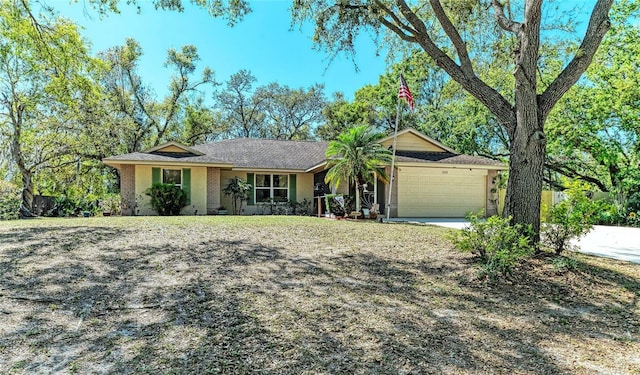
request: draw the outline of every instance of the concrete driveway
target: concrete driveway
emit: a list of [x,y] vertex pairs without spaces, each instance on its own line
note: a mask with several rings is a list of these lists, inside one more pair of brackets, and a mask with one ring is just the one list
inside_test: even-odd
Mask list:
[[597,225],[586,235],[577,242],[581,252],[593,255],[617,259],[640,264],[640,228],[621,227],[609,226],[601,226]]
[[[592,255],[611,258],[640,264],[640,228],[605,226],[595,225],[593,230],[577,242],[580,252]],[[465,219],[451,218],[395,218],[389,220],[396,222],[420,223],[458,229],[466,228],[469,224]]]

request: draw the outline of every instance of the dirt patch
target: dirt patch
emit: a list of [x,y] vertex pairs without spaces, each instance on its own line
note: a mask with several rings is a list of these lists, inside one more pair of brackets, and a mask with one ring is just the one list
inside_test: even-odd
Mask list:
[[0,224],[0,373],[288,373],[438,373],[605,374],[640,373],[640,265],[571,254],[573,268],[560,270],[547,258],[534,259],[517,270],[514,279],[495,283],[477,279],[472,257],[453,250],[441,228],[285,217],[227,217],[113,218],[38,220]]

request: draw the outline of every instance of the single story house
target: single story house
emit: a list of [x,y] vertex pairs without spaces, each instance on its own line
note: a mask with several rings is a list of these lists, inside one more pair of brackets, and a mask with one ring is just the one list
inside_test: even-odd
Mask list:
[[[243,210],[244,215],[260,214],[259,203],[275,199],[286,199],[299,202],[305,199],[314,201],[314,188],[324,183],[327,142],[239,138],[188,147],[175,142],[170,142],[145,151],[104,158],[104,163],[120,170],[123,214],[154,215],[144,191],[155,182],[175,183],[188,193],[189,200],[182,213],[190,215],[215,214],[220,206],[231,207],[231,198],[222,194],[222,189],[236,176],[246,180],[253,186]],[[504,164],[485,158],[460,154],[414,129],[407,129],[398,133],[396,143],[396,175],[392,192],[391,217],[464,217],[467,212],[483,210],[489,215],[497,211],[496,177],[499,171],[507,169]],[[369,201],[379,204],[381,213],[386,212],[389,185],[379,182],[367,188]],[[385,147],[392,148],[393,135],[380,141]]]

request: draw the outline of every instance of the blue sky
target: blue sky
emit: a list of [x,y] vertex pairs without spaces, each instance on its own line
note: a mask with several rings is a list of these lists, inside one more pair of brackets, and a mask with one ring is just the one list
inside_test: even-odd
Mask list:
[[[168,48],[178,49],[183,45],[192,44],[197,47],[201,60],[199,68],[207,66],[214,70],[218,81],[222,82],[241,69],[248,69],[258,78],[257,86],[275,82],[295,88],[308,87],[316,83],[324,83],[327,97],[337,91],[343,92],[350,100],[357,89],[367,84],[375,84],[386,69],[385,55],[378,56],[373,42],[365,36],[357,40],[356,70],[354,63],[342,55],[331,62],[327,53],[314,50],[312,40],[313,26],[308,24],[300,31],[297,25],[291,30],[289,9],[290,0],[260,0],[252,2],[253,12],[234,27],[229,27],[224,20],[212,18],[204,9],[192,6],[187,0],[185,12],[155,10],[150,0],[139,0],[143,10],[140,14],[124,0],[120,1],[121,14],[112,13],[101,19],[96,11],[82,0],[75,2],[68,0],[48,0],[48,4],[53,5],[62,16],[69,18],[82,27],[84,37],[91,42],[93,52],[124,44],[126,38],[134,38],[139,42],[144,52],[139,67],[139,71],[146,85],[151,86],[159,97],[166,95],[171,71],[163,66]],[[579,28],[582,32],[588,20],[587,16],[595,0],[560,0],[547,3],[547,13],[552,14],[560,10],[572,9],[571,17],[583,20]]]
[[82,35],[91,42],[94,53],[124,43],[126,38],[134,38],[140,43],[144,54],[138,69],[145,83],[151,86],[160,97],[165,95],[171,71],[163,66],[168,48],[179,49],[182,45],[191,44],[196,46],[201,57],[200,68],[207,66],[214,70],[218,81],[225,81],[240,69],[249,69],[258,80],[257,85],[265,85],[275,81],[293,88],[308,87],[316,83],[323,83],[328,97],[334,92],[341,91],[350,99],[357,89],[367,84],[376,83],[379,75],[383,74],[386,66],[384,56],[376,56],[376,48],[368,38],[362,38],[358,41],[356,61],[358,72],[352,61],[341,56],[330,63],[328,54],[313,50],[312,35],[313,28],[309,25],[300,32],[297,26],[290,32],[289,1],[257,1],[252,4],[253,12],[231,29],[223,19],[213,19],[204,9],[188,6],[184,13],[156,10],[145,0],[141,0],[142,13],[138,14],[135,9],[121,1],[121,14],[110,14],[101,20],[96,11],[81,2],[69,4],[68,0],[49,1],[61,15],[70,19],[84,28]]

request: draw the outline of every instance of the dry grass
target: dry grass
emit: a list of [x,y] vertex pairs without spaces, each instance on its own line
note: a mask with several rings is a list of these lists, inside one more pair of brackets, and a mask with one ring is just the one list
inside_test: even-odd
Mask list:
[[453,251],[442,228],[286,217],[203,217],[147,218],[143,217],[40,220],[0,223],[0,373],[231,373],[336,374],[405,373],[640,374],[640,265],[571,254],[573,268],[560,272],[550,259],[534,259],[516,271],[515,279],[496,283],[478,280],[471,256]]

